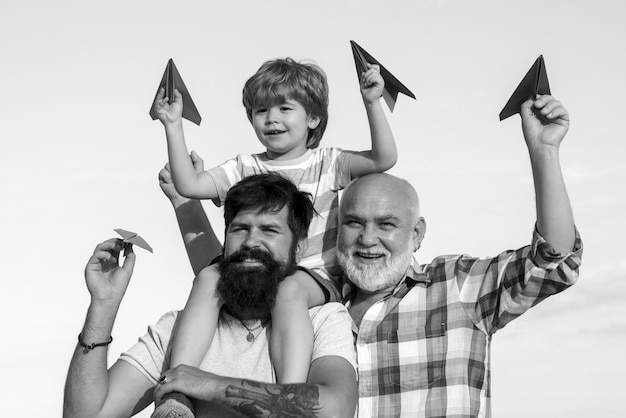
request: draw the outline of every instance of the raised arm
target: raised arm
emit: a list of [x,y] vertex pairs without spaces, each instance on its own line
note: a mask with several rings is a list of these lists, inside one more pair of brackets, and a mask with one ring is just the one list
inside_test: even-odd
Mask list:
[[85,278],[91,297],[86,319],[71,361],[66,382],[63,412],[63,417],[117,417],[128,416],[146,406],[151,400],[151,382],[130,365],[115,367],[108,373],[107,368],[107,360],[108,344],[111,340],[111,332],[119,307],[131,277],[135,261],[135,255],[130,246],[126,249],[123,263],[120,267],[118,260],[123,245],[120,239],[112,239],[98,244],[85,269]]
[[559,155],[560,145],[569,128],[569,114],[559,101],[548,95],[543,95],[534,100],[528,100],[522,105],[521,112],[523,134],[529,151],[535,186],[537,221],[537,229],[550,245],[561,254],[565,254],[571,251],[574,245],[575,235],[573,214],[561,170]]
[[[172,182],[169,166],[167,163],[159,173],[159,183],[162,190],[171,202],[174,208],[179,227],[190,262],[195,276],[215,258],[221,253],[222,247],[208,219],[200,201],[196,200],[191,200],[180,195],[176,190]],[[204,172],[203,160],[193,150],[190,157],[196,172]]]
[[336,356],[320,357],[312,363],[307,384],[272,384],[219,376],[187,366],[180,366],[166,372],[166,383],[159,384],[154,392],[157,403],[163,395],[172,391],[182,392],[190,397],[206,401],[217,401],[225,404],[243,415],[252,417],[271,416],[332,417],[353,418],[357,399],[357,387],[354,369],[346,359]]
[[174,99],[171,104],[165,96],[165,91],[162,87],[158,93],[153,106],[158,119],[164,124],[167,141],[168,154],[173,182],[178,192],[185,197],[197,199],[209,199],[217,197],[217,191],[214,182],[208,173],[195,171],[186,146],[182,119],[183,105],[181,93],[175,88],[174,93]]
[[351,160],[350,169],[351,177],[356,178],[368,174],[378,172],[383,172],[393,167],[397,160],[397,151],[393,135],[380,101],[384,86],[384,81],[380,73],[379,66],[368,64],[369,69],[361,76],[361,91],[369,123],[371,138],[371,150],[356,153]]

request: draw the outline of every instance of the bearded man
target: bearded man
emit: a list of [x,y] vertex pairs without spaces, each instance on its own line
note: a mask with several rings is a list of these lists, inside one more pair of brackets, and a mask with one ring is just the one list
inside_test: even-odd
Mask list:
[[117,238],[98,244],[84,271],[91,298],[86,320],[71,362],[65,389],[64,417],[128,417],[147,407],[154,397],[157,401],[170,392],[179,392],[192,399],[196,417],[243,416],[353,416],[356,402],[356,366],[348,313],[340,303],[329,303],[310,310],[315,337],[308,381],[303,384],[277,385],[269,353],[268,341],[271,336],[270,311],[279,283],[296,268],[297,253],[303,244],[293,228],[306,231],[314,212],[306,193],[300,192],[292,182],[276,174],[247,177],[229,191],[225,206],[226,237],[223,258],[217,266],[220,274],[217,287],[224,304],[212,343],[199,368],[182,365],[169,369],[169,343],[178,315],[176,311],[168,312],[107,371],[107,348],[116,314],[132,274],[135,258],[132,248],[126,247],[123,265],[117,263],[124,244]]
[[490,396],[490,343],[494,333],[538,303],[576,283],[583,246],[577,232],[560,167],[558,149],[569,125],[569,116],[561,104],[550,96],[526,101],[521,110],[523,132],[531,159],[535,189],[537,217],[531,244],[516,250],[505,251],[494,257],[472,257],[466,254],[441,256],[426,264],[419,264],[413,257],[425,236],[426,224],[420,213],[417,192],[408,182],[387,174],[371,174],[355,180],[345,189],[340,204],[338,238],[338,258],[347,278],[354,286],[344,294],[344,301],[351,315],[359,368],[359,417],[489,417],[491,413]]

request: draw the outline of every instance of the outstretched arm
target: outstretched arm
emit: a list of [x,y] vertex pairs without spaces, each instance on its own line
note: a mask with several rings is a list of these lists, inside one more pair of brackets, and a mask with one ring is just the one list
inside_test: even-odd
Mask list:
[[[107,370],[107,357],[108,345],[86,348],[77,343],[70,365],[66,382],[63,413],[63,417],[97,417],[102,416],[115,417],[128,416],[146,406],[151,400],[149,393],[153,385],[131,365],[124,365]],[[135,255],[130,246],[126,248],[124,263],[120,266],[118,260],[124,243],[119,239],[112,239],[99,244],[96,248],[85,269],[85,277],[91,300],[84,326],[80,335],[80,340],[87,345],[94,343],[108,343],[111,339],[111,332],[117,312],[131,277],[135,261]]]
[[393,134],[390,127],[381,105],[380,100],[384,87],[384,81],[380,73],[379,66],[368,64],[369,69],[361,76],[361,91],[369,123],[371,138],[371,150],[356,153],[351,160],[350,169],[351,177],[356,178],[368,174],[378,172],[383,172],[393,167],[397,160],[397,151]]
[[174,100],[170,104],[165,96],[165,89],[161,88],[158,93],[153,106],[158,118],[164,125],[167,139],[168,156],[171,167],[173,182],[178,192],[185,197],[200,199],[209,199],[217,197],[217,190],[211,176],[204,172],[196,172],[188,153],[183,130],[182,119],[183,105],[181,93],[175,88],[174,93]]
[[157,402],[167,393],[174,391],[182,392],[190,397],[206,401],[218,401],[227,405],[236,411],[250,417],[277,416],[322,417],[353,417],[357,398],[357,389],[354,368],[342,357],[328,356],[319,358],[312,363],[307,383],[299,384],[272,384],[219,376],[187,366],[180,366],[166,372],[166,383],[157,385],[154,396]]
[[521,112],[523,134],[529,151],[535,186],[537,221],[537,229],[550,245],[561,254],[565,254],[571,251],[574,245],[575,235],[573,214],[562,174],[559,157],[560,145],[569,128],[569,116],[567,111],[560,102],[548,95],[543,95],[534,100],[528,100],[522,105]]
[[[176,190],[172,182],[169,163],[159,173],[159,183],[162,190],[173,206],[188,256],[195,276],[215,258],[221,253],[222,247],[208,219],[200,201],[196,200],[191,200],[180,195]],[[189,157],[196,172],[204,172],[203,160],[193,150]]]

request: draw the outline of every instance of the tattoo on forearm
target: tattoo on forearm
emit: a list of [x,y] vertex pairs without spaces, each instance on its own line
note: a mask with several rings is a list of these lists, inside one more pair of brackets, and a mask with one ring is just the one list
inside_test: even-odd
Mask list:
[[[319,394],[318,389],[315,385],[303,384],[276,385],[269,388],[265,388],[257,382],[242,379],[241,387],[230,385],[226,388],[226,398],[238,398],[243,400],[233,408],[248,416],[257,417],[283,418],[294,417],[316,417],[319,410]],[[247,385],[252,389],[245,389]]]

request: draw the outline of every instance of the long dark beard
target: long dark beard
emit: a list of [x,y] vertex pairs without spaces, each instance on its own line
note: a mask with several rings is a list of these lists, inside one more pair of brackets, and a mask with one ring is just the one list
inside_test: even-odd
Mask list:
[[[236,316],[254,318],[263,318],[269,315],[274,304],[279,284],[289,275],[295,271],[295,263],[292,256],[288,264],[279,263],[270,254],[265,251],[255,249],[236,252],[229,257],[221,260],[218,265],[220,277],[217,285],[217,289],[229,310]],[[250,259],[255,260],[262,264],[258,266],[248,266],[241,262]]]

